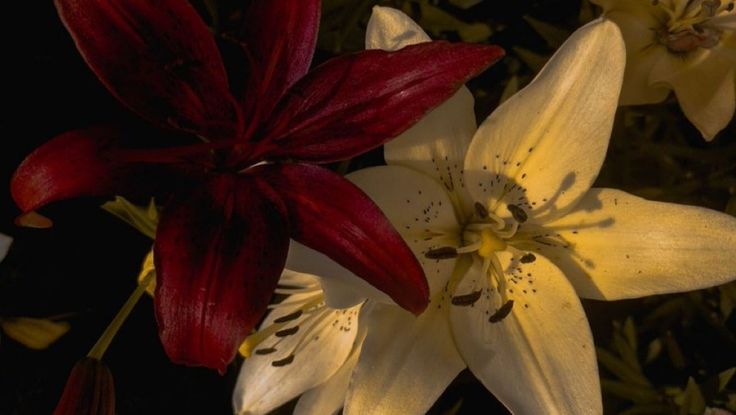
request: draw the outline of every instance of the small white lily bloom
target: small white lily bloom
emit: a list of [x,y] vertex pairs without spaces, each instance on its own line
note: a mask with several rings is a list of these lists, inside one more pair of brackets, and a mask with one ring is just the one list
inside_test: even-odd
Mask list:
[[295,414],[334,414],[342,407],[351,373],[357,359],[364,334],[358,328],[358,317],[362,303],[346,309],[335,309],[326,305],[319,279],[311,275],[284,270],[275,293],[287,296],[283,301],[269,306],[271,310],[257,332],[248,337],[241,348],[241,353],[246,356],[234,392],[233,401],[235,414],[266,414],[301,394]]
[[[610,300],[696,289],[736,279],[736,219],[712,210],[648,201],[617,190],[591,188],[605,157],[624,71],[625,49],[619,30],[612,22],[600,19],[574,32],[532,83],[500,106],[476,131],[472,97],[465,88],[384,149],[388,166],[365,169],[349,175],[383,210],[420,259],[430,284],[432,303],[418,319],[394,305],[378,303],[360,319],[367,332],[345,401],[345,414],[425,413],[458,373],[467,366],[513,413],[599,414],[603,410],[593,338],[578,297]],[[376,7],[368,28],[367,47],[392,49],[429,39],[420,27],[398,10]],[[325,258],[306,254],[288,266],[322,276],[334,275],[340,268]]]
[[8,252],[13,240],[12,238],[8,236],[1,233],[0,234],[0,262],[4,259]]
[[605,16],[618,24],[622,32],[627,50],[627,66],[620,100],[622,105],[632,105],[663,102],[673,89],[685,115],[700,131],[706,140],[710,140],[732,120],[736,106],[736,13],[733,0],[591,0],[604,8]]

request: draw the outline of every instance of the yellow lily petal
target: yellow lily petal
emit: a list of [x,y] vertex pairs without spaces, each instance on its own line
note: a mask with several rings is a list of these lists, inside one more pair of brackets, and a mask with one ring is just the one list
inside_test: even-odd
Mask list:
[[726,214],[698,207],[650,201],[614,189],[592,189],[570,214],[545,226],[538,232],[559,234],[566,247],[540,246],[538,251],[554,261],[565,273],[581,296],[595,299],[612,300],[699,289],[725,283],[736,278],[736,219]]
[[512,217],[507,207],[512,204],[526,211],[530,223],[541,222],[563,215],[590,188],[601,167],[608,145],[625,65],[625,53],[623,41],[616,25],[608,20],[596,20],[576,31],[554,55],[532,83],[498,107],[478,129],[469,148],[465,161],[465,186],[476,201],[488,206],[489,210],[504,218]]
[[450,319],[457,346],[471,371],[514,414],[540,414],[593,415],[602,413],[601,392],[592,335],[582,306],[573,288],[559,269],[547,259],[538,254],[532,263],[522,263],[521,258],[502,251],[498,257],[508,282],[506,297],[514,303],[507,302],[489,282],[489,277],[482,274],[482,265],[477,259],[455,291],[456,296],[475,292],[479,294],[472,305],[466,303],[450,305]]

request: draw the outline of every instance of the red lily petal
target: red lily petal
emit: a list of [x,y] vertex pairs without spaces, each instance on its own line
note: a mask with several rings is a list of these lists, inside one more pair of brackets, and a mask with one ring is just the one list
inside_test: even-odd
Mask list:
[[119,131],[106,127],[92,127],[61,134],[38,148],[27,157],[16,170],[11,181],[11,195],[22,212],[30,212],[51,202],[81,196],[94,196],[114,194],[133,195],[151,190],[158,180],[151,180],[154,166],[126,162],[120,155],[122,139]]
[[91,358],[84,358],[75,364],[71,372],[61,398],[53,413],[55,415],[115,415],[115,395],[113,378],[109,370],[101,361]]
[[258,322],[268,305],[285,262],[289,242],[287,226],[282,215],[283,208],[262,194],[263,190],[255,181],[243,176],[221,174],[213,177],[189,195],[170,201],[162,213],[155,241],[155,255],[157,278],[155,305],[160,337],[166,351],[173,362],[213,368],[223,373],[227,365],[234,357],[240,344]]
[[231,138],[238,134],[240,126],[238,105],[229,93],[227,75],[213,37],[193,7],[185,0],[134,1],[124,0],[55,0],[56,7],[63,22],[71,34],[81,54],[100,80],[118,99],[137,113],[155,123],[195,133],[210,138]]
[[265,137],[261,157],[276,159],[294,159],[325,163],[353,157],[378,146],[408,129],[429,111],[447,99],[463,84],[503,56],[504,52],[499,47],[437,41],[409,46],[396,52],[370,50],[333,59],[314,70],[291,88],[268,122],[263,133]]
[[319,25],[321,2],[317,0],[256,0],[250,7],[246,20],[246,42],[245,47],[250,54],[252,69],[245,97],[247,110],[259,112],[246,119],[254,126],[261,119],[266,119],[286,90],[306,74],[310,66],[316,43]]
[[292,238],[313,249],[318,250],[390,296],[398,304],[416,314],[420,313],[428,306],[429,290],[422,268],[412,252],[389,222],[378,206],[362,191],[343,177],[321,167],[302,164],[273,164],[254,168],[253,173],[278,191],[288,210]]

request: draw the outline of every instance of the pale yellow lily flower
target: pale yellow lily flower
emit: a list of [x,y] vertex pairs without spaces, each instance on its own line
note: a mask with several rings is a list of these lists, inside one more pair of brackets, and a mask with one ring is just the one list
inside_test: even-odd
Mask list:
[[[624,71],[625,49],[619,30],[611,21],[597,20],[573,33],[531,84],[502,104],[482,125],[476,129],[472,96],[465,89],[384,148],[388,165],[355,172],[348,177],[376,201],[418,256],[429,281],[433,298],[426,312],[417,319],[394,305],[378,303],[360,318],[367,333],[345,397],[345,414],[418,414],[426,412],[459,372],[466,367],[513,413],[601,414],[601,394],[593,339],[579,297],[610,300],[689,290],[725,283],[736,278],[736,218],[702,208],[647,201],[619,190],[591,188],[605,157]],[[368,29],[367,46],[392,49],[428,39],[425,33],[401,11],[376,7]],[[340,269],[322,257],[313,257],[305,250],[298,261],[286,262],[291,269],[316,274],[329,281]]]
[[605,16],[618,24],[622,32],[627,47],[627,65],[621,97],[621,105],[634,105],[663,102],[670,91],[674,92],[685,115],[700,131],[705,139],[710,141],[733,119],[736,106],[736,13],[733,0],[590,0],[603,7]]
[[356,363],[365,333],[358,321],[363,304],[358,304],[346,309],[336,309],[328,305],[319,278],[311,275],[284,270],[275,293],[287,296],[282,301],[268,306],[271,310],[257,332],[247,338],[240,350],[246,358],[242,366],[234,392],[233,401],[235,414],[264,415],[302,394],[293,413],[299,415],[336,413],[342,406],[352,371]]

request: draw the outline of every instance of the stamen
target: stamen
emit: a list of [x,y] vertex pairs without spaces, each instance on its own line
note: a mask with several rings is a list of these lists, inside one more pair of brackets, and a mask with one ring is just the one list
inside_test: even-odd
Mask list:
[[520,262],[524,264],[526,264],[534,262],[536,259],[535,255],[531,253],[528,253],[521,257]]
[[296,311],[287,315],[281,317],[274,320],[275,323],[283,323],[291,321],[297,319],[303,314],[303,310],[300,309]]
[[286,337],[294,334],[298,332],[299,330],[299,326],[297,325],[286,329],[280,330],[273,334],[277,337]]
[[501,321],[508,316],[511,311],[513,307],[514,301],[512,300],[508,300],[492,315],[490,316],[488,321],[491,323],[497,323]]
[[263,348],[255,350],[255,354],[258,355],[265,355],[273,353],[277,351],[277,349],[272,347],[268,347],[270,348]]
[[528,217],[527,213],[521,208],[520,207],[516,205],[510,204],[511,205],[507,205],[507,208],[512,215],[515,220],[519,223],[523,223],[527,221]]
[[482,219],[488,218],[489,214],[489,213],[486,207],[482,204],[478,202],[475,202],[474,206],[475,208],[476,214]]
[[292,354],[283,359],[274,361],[272,362],[272,366],[277,367],[282,367],[287,365],[293,362],[295,356]]
[[457,258],[459,252],[456,248],[450,247],[441,247],[439,248],[431,249],[425,253],[425,257],[429,259],[439,259],[437,260]]
[[470,306],[479,300],[482,292],[481,290],[477,290],[468,294],[453,296],[451,302],[453,305],[460,306]]

